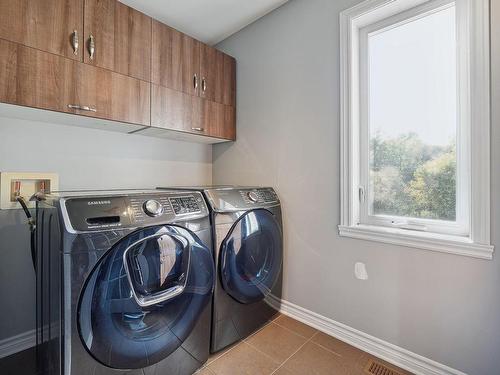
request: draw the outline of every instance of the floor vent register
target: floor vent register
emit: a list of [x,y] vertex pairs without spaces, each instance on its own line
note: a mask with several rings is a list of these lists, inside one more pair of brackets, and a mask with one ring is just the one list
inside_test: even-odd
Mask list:
[[382,363],[378,361],[374,360],[370,360],[367,364],[365,368],[365,373],[372,375],[403,375],[402,373],[389,367]]

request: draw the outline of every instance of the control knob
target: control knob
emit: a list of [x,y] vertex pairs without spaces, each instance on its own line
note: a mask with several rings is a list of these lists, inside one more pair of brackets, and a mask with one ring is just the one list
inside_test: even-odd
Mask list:
[[253,191],[247,193],[247,196],[249,200],[255,203],[258,202],[258,198],[259,200],[257,193]]
[[148,215],[152,217],[160,216],[163,212],[163,207],[160,202],[152,199],[146,201],[143,206],[144,212]]

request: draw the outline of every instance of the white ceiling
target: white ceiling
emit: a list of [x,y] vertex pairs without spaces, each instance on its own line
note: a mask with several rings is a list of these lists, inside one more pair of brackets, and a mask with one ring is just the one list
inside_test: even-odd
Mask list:
[[280,6],[289,0],[120,0],[121,2],[138,10],[201,41],[212,45],[219,42]]

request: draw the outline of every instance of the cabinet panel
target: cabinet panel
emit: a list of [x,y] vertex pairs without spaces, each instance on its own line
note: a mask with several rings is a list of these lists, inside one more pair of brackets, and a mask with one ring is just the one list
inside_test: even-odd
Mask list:
[[55,55],[0,39],[0,102],[64,112],[74,112],[66,106],[75,99],[75,92],[71,83],[75,70],[75,62]]
[[[90,64],[150,82],[151,34],[151,18],[115,0],[85,0],[85,44],[84,62]],[[91,37],[94,44],[94,53],[91,55]]]
[[156,127],[186,132],[231,140],[235,140],[235,111],[234,107],[211,101],[153,84],[152,87],[152,112],[151,125]]
[[236,86],[236,62],[234,58],[221,52],[216,49],[206,45],[202,45],[200,49],[200,66],[201,78],[205,81],[205,85],[202,84],[200,94],[203,98],[223,104],[235,106]]
[[201,115],[202,128],[205,130],[205,134],[212,137],[222,138],[230,140],[235,140],[236,131],[235,126],[235,108],[231,106],[227,106],[213,101],[203,100],[203,105]]
[[[83,45],[83,0],[0,0],[0,38],[81,61]],[[72,43],[72,36],[75,29],[79,38],[79,48],[75,56]]]
[[153,22],[152,41],[152,82],[156,84],[186,93],[192,95],[198,95],[199,91],[200,42],[172,28],[154,20]]
[[223,93],[224,58],[223,57],[223,53],[214,48],[204,44],[201,44],[200,51],[200,73],[201,79],[200,96],[208,100],[222,103]]
[[[85,21],[84,62],[90,64],[111,70],[115,70],[115,5],[116,1],[112,0],[85,0]],[[94,54],[91,59],[90,52],[90,35],[94,36],[95,50]]]
[[236,108],[233,106],[224,105],[224,121],[220,138],[223,138],[235,141],[236,139]]
[[152,112],[151,125],[157,127],[200,134],[205,134],[201,127],[201,121],[200,117],[201,111],[201,100],[200,98],[161,86],[152,84],[152,99],[151,110]]
[[78,64],[75,81],[76,91],[76,95],[75,104],[94,108],[96,112],[76,110],[77,114],[111,120],[144,125],[150,125],[150,83],[103,69],[84,64]]
[[[74,61],[55,55],[6,41],[0,39],[0,101],[7,103],[107,119],[145,125],[150,125],[150,84],[136,79]],[[75,109],[76,106],[86,107],[90,110],[80,109]],[[89,111],[94,108],[96,112]]]
[[236,107],[236,60],[232,57],[228,55],[224,54],[223,58],[224,60],[223,86],[223,96],[222,103],[226,105],[232,106]]

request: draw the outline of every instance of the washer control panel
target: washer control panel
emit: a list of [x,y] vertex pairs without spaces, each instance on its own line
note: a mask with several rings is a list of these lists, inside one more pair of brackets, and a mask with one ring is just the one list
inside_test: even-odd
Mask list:
[[280,204],[279,198],[273,188],[247,188],[233,187],[231,188],[220,188],[206,189],[205,193],[210,204],[215,211],[222,212],[229,212],[259,208],[264,208],[274,206]]
[[138,195],[139,196],[132,196],[128,197],[130,210],[132,215],[133,221],[141,224],[153,222],[158,218],[174,216],[173,211],[169,204],[168,195],[156,195],[152,196],[146,195],[142,196]]
[[140,196],[130,197],[130,206],[133,212],[134,221],[142,224],[146,223],[148,224],[157,222],[174,221],[179,220],[194,219],[198,217],[203,217],[208,215],[208,209],[200,192],[169,192],[157,194],[153,196]]
[[187,220],[192,220],[208,216],[209,211],[201,192],[159,191],[139,194],[112,196],[77,197],[65,198],[63,206],[68,220],[75,231],[109,230],[130,227],[167,224]]
[[192,195],[185,196],[168,198],[171,204],[174,211],[175,215],[183,215],[197,213],[201,212],[200,202]]

